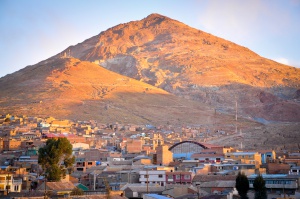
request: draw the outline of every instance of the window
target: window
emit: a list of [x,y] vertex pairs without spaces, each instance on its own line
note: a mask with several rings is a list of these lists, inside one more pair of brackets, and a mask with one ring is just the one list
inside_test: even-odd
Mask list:
[[159,178],[163,178],[163,175],[161,174],[158,175]]
[[176,179],[180,179],[180,175],[176,175]]
[[88,165],[92,165],[92,162],[88,162]]
[[190,175],[184,175],[184,179],[190,180],[188,179],[190,179]]
[[14,186],[14,191],[19,191],[19,186],[17,185]]

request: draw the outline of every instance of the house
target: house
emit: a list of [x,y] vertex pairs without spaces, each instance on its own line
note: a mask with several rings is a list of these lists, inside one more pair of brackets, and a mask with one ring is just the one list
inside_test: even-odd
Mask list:
[[151,193],[152,194],[162,194],[162,193],[165,189],[165,187],[154,185],[156,184],[150,184],[147,186],[144,184],[127,184],[121,188],[121,191],[123,191],[125,197],[130,198],[143,198],[143,195]]
[[285,163],[296,166],[300,166],[300,153],[289,153],[284,159],[284,163]]
[[166,189],[163,193],[165,195],[167,195],[173,198],[198,198],[197,196],[199,195],[199,197],[202,196],[207,195],[207,193],[192,185],[188,184],[184,185],[182,184],[167,184]]
[[166,172],[166,183],[169,184],[192,184],[192,181],[193,177],[192,172],[176,171],[174,172]]
[[196,153],[192,155],[191,154],[191,159],[195,160],[199,160],[199,162],[206,163],[220,163],[225,160],[224,158],[224,154],[218,154],[208,153],[204,154],[200,153]]
[[0,173],[0,195],[3,195],[12,192],[21,192],[22,188],[22,179],[18,179],[13,177],[13,173],[1,170]]
[[268,164],[267,162],[267,173],[270,174],[288,174],[290,170],[290,168],[291,168],[289,164],[286,164],[277,162],[271,163],[273,162],[269,162]]
[[260,150],[258,151],[261,155],[261,160],[262,164],[266,164],[267,162],[271,162],[275,160],[276,158],[276,154],[274,150]]
[[6,151],[20,150],[21,148],[21,141],[14,139],[11,139],[7,140],[3,140],[3,150]]
[[225,155],[225,159],[230,159],[236,161],[240,161],[240,163],[249,164],[255,164],[257,169],[258,167],[259,169],[259,165],[260,167],[262,161],[261,160],[261,154],[257,152],[232,152],[230,153],[226,153]]
[[300,166],[294,166],[296,167],[291,167],[289,174],[294,175],[292,174],[296,175],[300,175]]
[[230,180],[228,181],[216,181],[204,182],[199,185],[200,188],[209,193],[214,194],[219,194],[228,193],[234,190],[234,188],[236,184],[235,180]]
[[45,189],[53,194],[58,195],[69,195],[76,186],[71,182],[46,182],[46,187],[44,182],[35,190],[40,191],[45,191]]
[[222,181],[232,181],[236,179],[236,175],[195,175],[192,181],[192,182],[194,186],[198,186],[205,182],[209,182],[212,181],[214,182],[219,181],[217,182]]
[[75,171],[84,172],[88,169],[96,166],[101,164],[101,162],[105,162],[110,155],[110,152],[106,151],[107,150],[103,151],[96,149],[91,149],[89,150],[81,151],[80,150],[78,155],[75,155],[76,159],[75,160],[75,165],[74,169]]
[[126,144],[126,149],[127,153],[140,153],[142,150],[143,141],[141,140],[128,140]]
[[164,170],[143,170],[139,172],[140,177],[139,180],[142,185],[153,184],[157,184],[161,186],[165,186],[166,180],[166,171]]

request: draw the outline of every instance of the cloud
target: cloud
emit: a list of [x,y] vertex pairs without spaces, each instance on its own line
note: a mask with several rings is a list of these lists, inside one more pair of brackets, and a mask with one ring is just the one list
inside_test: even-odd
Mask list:
[[282,57],[277,58],[273,59],[275,61],[279,63],[286,64],[284,65],[292,66],[298,68],[300,68],[300,61],[298,60],[299,61],[294,60],[290,60],[286,58]]
[[288,65],[290,64],[288,59],[280,57],[281,58],[276,58],[274,59],[275,61],[283,64]]

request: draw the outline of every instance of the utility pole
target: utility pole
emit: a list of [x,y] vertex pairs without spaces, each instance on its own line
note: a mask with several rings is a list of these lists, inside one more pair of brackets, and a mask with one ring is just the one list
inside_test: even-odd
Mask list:
[[236,101],[235,108],[236,108],[235,115],[235,121],[236,125],[234,126],[236,126],[236,130],[235,131],[237,135],[237,117],[238,109],[237,111],[238,108],[237,99],[235,96]]
[[7,194],[8,196],[9,190],[9,186],[10,188],[9,183],[9,179],[10,177],[8,172],[7,181],[7,187],[6,185]]
[[94,181],[93,185],[94,183],[93,189],[95,192],[96,186],[96,174],[94,172]]
[[149,184],[148,180],[149,176],[148,173],[148,169],[146,169],[147,183],[147,195],[149,193],[149,189],[148,184]]
[[47,190],[45,189],[47,189],[46,185],[47,181],[46,175],[45,174],[45,178],[44,183],[45,181],[44,188],[44,199],[48,198],[47,197]]

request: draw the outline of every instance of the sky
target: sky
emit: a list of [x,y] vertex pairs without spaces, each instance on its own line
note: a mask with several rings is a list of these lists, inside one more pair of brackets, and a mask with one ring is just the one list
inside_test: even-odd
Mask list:
[[0,0],[0,77],[17,71],[29,65],[33,65],[62,51],[71,45],[75,45],[116,25],[142,19],[152,13],[158,13],[180,21],[194,28],[204,31],[246,47],[264,57],[292,66],[300,68],[300,0],[108,0],[9,0]]

